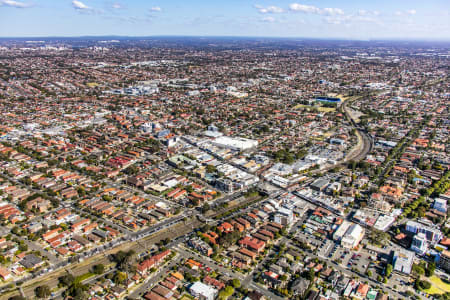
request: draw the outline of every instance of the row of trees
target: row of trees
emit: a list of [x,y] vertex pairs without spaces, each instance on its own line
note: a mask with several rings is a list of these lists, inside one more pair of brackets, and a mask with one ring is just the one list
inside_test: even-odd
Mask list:
[[277,161],[279,161],[287,164],[291,164],[296,160],[304,158],[307,154],[308,153],[306,149],[302,148],[303,149],[300,149],[296,152],[291,152],[287,150],[283,149],[281,149],[273,153],[272,152],[272,157]]

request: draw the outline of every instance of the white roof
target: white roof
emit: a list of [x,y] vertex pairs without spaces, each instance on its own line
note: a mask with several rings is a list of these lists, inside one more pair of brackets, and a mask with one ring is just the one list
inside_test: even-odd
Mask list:
[[169,180],[164,182],[163,184],[168,187],[170,188],[176,186],[178,183],[179,182],[175,179],[171,179]]
[[374,223],[374,228],[378,230],[384,231],[388,229],[393,223],[395,220],[395,218],[391,216],[384,215],[380,215],[377,220],[375,224]]
[[167,208],[167,204],[161,201],[158,202],[154,205],[160,208],[166,209]]
[[230,147],[239,149],[243,150],[248,149],[254,147],[258,145],[258,142],[255,140],[248,139],[236,137],[221,136],[221,137],[216,138],[214,141],[215,144],[227,147]]
[[337,229],[334,234],[334,237],[338,239],[342,238],[347,231],[351,224],[349,221],[345,220],[344,221]]
[[217,290],[208,285],[205,284],[199,281],[196,281],[190,288],[190,289],[193,293],[205,296],[207,298],[213,297],[216,295],[217,291]]
[[360,225],[356,224],[352,224],[346,233],[345,236],[350,236],[354,239],[358,239],[361,235],[363,233],[363,229]]
[[408,274],[410,273],[415,255],[415,253],[414,252],[402,249],[403,250],[395,251],[394,256],[394,270]]
[[442,205],[446,205],[447,204],[447,200],[440,198],[436,198],[435,201],[435,203],[438,203]]
[[292,210],[282,207],[278,209],[277,213],[282,214],[288,216],[292,216]]

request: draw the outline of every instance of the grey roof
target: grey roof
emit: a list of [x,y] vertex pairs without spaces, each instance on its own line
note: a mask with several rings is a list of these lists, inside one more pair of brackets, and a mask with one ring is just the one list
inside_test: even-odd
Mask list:
[[291,287],[291,290],[295,293],[293,294],[298,294],[303,295],[309,287],[310,281],[304,278],[302,278],[300,277],[294,281]]
[[41,263],[42,263],[42,259],[33,254],[30,254],[26,256],[19,262],[26,268],[33,268]]

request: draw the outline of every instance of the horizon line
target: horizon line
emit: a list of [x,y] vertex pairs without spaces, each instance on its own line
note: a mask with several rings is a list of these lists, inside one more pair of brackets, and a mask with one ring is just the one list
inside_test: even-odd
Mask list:
[[174,34],[156,35],[127,35],[105,34],[99,35],[54,35],[44,36],[46,35],[38,36],[0,36],[0,39],[38,39],[61,38],[103,38],[107,37],[122,38],[162,38],[166,37],[189,38],[247,38],[254,39],[258,38],[269,39],[300,39],[311,40],[334,41],[356,41],[360,42],[383,41],[413,42],[445,42],[450,43],[450,38],[403,38],[397,37],[359,38],[333,37],[304,37],[286,36],[288,37],[280,36],[268,36],[224,35],[178,35]]

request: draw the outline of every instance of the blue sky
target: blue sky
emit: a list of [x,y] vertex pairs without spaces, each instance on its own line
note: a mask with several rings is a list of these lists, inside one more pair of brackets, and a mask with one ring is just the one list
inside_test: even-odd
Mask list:
[[339,1],[321,0],[253,0],[116,0],[0,0],[0,37],[112,35],[147,36],[160,35],[231,36],[263,36],[360,39],[437,39],[450,40],[450,6],[448,0],[343,0]]

